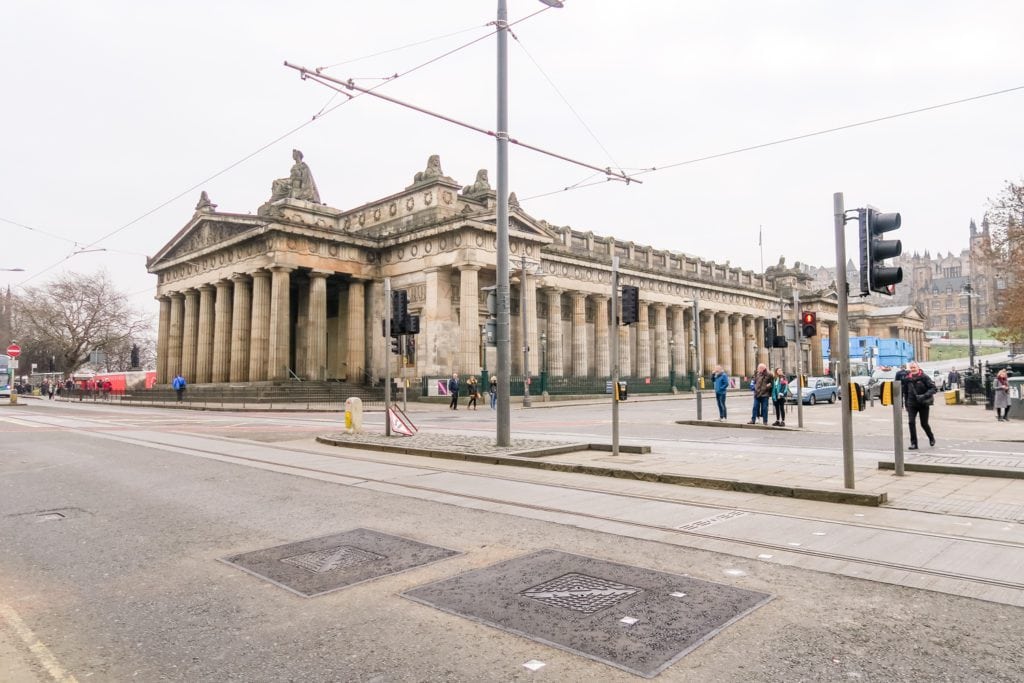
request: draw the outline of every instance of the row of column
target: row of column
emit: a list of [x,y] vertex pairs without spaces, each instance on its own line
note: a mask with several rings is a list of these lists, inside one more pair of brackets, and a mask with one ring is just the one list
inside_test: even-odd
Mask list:
[[[629,326],[618,327],[620,375],[668,377],[673,369],[681,375],[697,368],[697,350],[694,345],[693,310],[690,306],[640,302],[639,319],[632,332]],[[569,291],[571,311],[571,356],[564,359],[562,313],[564,289],[544,288],[548,312],[547,321],[537,323],[546,331],[547,372],[554,376],[587,376],[592,366],[595,376],[607,376],[611,374],[608,340],[610,320],[609,296]],[[703,373],[710,373],[719,363],[732,375],[752,375],[759,362],[767,362],[768,356],[763,343],[763,318],[736,313],[700,311],[700,365]],[[596,311],[591,339],[586,319],[587,299],[592,301]],[[528,309],[527,320],[537,320],[536,316]],[[593,364],[589,355],[594,353]]]
[[[237,273],[229,278],[159,297],[160,307],[157,350],[157,382],[166,384],[179,372],[191,383],[245,382],[288,379],[292,374],[308,379],[323,380],[327,375],[327,279],[333,273],[316,270],[308,271],[308,286],[298,288],[298,321],[291,320],[291,267],[276,266],[251,273]],[[338,341],[349,379],[360,379],[366,365],[365,330],[365,283],[358,279],[347,283],[347,296],[339,297],[339,315],[347,319],[347,334]],[[295,326],[294,368],[292,364],[292,322]]]

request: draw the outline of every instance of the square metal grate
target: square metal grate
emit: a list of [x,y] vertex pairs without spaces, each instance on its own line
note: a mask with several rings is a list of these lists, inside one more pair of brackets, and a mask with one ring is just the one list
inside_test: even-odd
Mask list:
[[459,554],[455,551],[368,529],[357,528],[349,531],[230,556],[222,561],[305,597],[313,597],[377,578],[435,562]]
[[653,677],[734,622],[741,619],[772,598],[767,594],[659,571],[551,550],[544,550],[403,592],[403,597],[602,662],[644,677]]

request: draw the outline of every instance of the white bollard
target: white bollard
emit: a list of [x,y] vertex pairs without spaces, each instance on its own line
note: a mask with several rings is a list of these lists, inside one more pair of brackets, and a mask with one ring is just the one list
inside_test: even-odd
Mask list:
[[362,429],[363,417],[362,400],[357,397],[349,397],[345,403],[345,432],[350,434],[355,433],[361,433]]

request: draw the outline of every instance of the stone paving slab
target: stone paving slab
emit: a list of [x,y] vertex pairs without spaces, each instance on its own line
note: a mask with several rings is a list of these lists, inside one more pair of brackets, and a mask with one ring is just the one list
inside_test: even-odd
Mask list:
[[511,447],[498,448],[490,437],[422,432],[412,437],[387,437],[380,433],[336,434],[315,437],[318,442],[329,445],[508,466],[530,467],[554,471],[633,479],[661,483],[857,505],[878,506],[887,502],[886,492],[865,492],[846,489],[761,482],[729,477],[694,476],[680,473],[643,469],[620,460],[615,466],[596,465],[585,462],[558,462],[541,460],[543,456],[592,451],[590,444],[521,439],[513,440]]
[[396,573],[461,554],[455,551],[368,529],[358,528],[333,535],[300,541],[231,556],[220,560],[304,597],[314,597],[387,575]]
[[403,592],[403,597],[467,618],[651,678],[736,621],[772,599],[767,594],[679,575],[552,550],[544,550]]

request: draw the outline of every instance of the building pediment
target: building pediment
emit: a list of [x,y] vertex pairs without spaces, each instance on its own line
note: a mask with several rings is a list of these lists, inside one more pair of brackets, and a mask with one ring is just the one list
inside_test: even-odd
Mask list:
[[151,271],[158,270],[160,265],[203,253],[211,248],[231,242],[245,235],[254,233],[265,226],[264,221],[253,216],[245,215],[206,213],[197,213],[176,235],[147,262],[147,268]]

